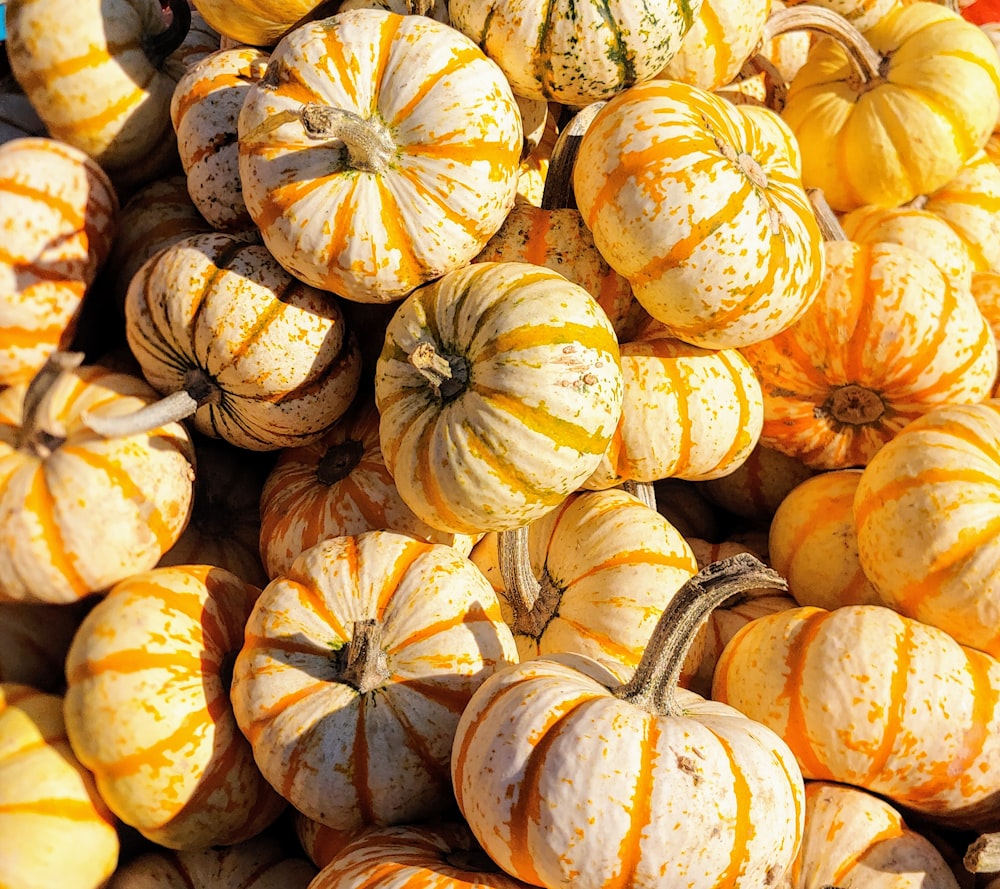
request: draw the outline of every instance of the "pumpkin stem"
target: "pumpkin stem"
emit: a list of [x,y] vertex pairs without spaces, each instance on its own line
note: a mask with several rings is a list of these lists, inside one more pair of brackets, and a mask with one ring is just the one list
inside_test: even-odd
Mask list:
[[340,140],[346,148],[351,168],[371,173],[383,173],[389,169],[396,154],[396,145],[387,128],[373,118],[366,119],[348,110],[315,103],[309,103],[302,106],[299,118],[308,137],[319,140]]
[[676,701],[675,694],[688,650],[701,626],[713,610],[734,598],[756,588],[770,588],[787,591],[787,582],[775,571],[750,554],[744,552],[712,563],[687,580],[659,617],[635,673],[629,681],[612,690],[614,696],[651,712],[669,716],[682,715],[683,711]]
[[514,633],[538,640],[555,613],[561,598],[561,592],[545,571],[541,581],[534,573],[530,565],[528,525],[500,532],[497,537],[500,570],[505,590],[505,596],[513,613],[511,628]]
[[166,7],[170,13],[169,22],[164,30],[147,38],[144,42],[143,47],[144,53],[154,67],[160,68],[169,56],[180,47],[188,34],[191,22],[191,12],[188,0],[169,0]]
[[[765,93],[762,105],[778,113],[784,108],[788,89],[788,85],[781,73],[774,63],[761,53],[757,52],[749,57],[744,63],[738,75],[737,81],[751,79],[760,75],[764,76]],[[751,98],[738,90],[721,88],[713,92],[735,105],[759,104],[759,100]]]
[[468,384],[468,363],[459,356],[443,357],[431,342],[421,341],[408,356],[409,363],[422,374],[429,383],[437,396],[447,399],[456,395]]
[[348,477],[360,461],[364,453],[364,444],[356,439],[349,439],[343,442],[328,447],[317,464],[316,475],[317,481],[325,486],[330,487]]
[[655,490],[652,483],[646,482],[640,482],[632,480],[625,480],[620,486],[623,490],[639,499],[643,504],[656,511],[656,499]]
[[836,40],[844,49],[861,84],[866,88],[870,88],[883,81],[882,67],[883,59],[859,30],[841,15],[826,8],[810,4],[799,6],[789,6],[772,11],[765,23],[761,38],[764,43],[790,31],[807,30]]
[[832,209],[826,199],[822,189],[813,187],[805,189],[822,235],[825,241],[846,241],[848,238],[836,214]]
[[991,832],[980,836],[970,844],[963,859],[963,865],[969,872],[975,874],[1000,872],[1000,832]]
[[597,101],[586,106],[576,113],[561,130],[557,138],[550,157],[548,169],[546,173],[541,201],[541,209],[549,210],[558,209],[576,209],[576,202],[572,184],[573,170],[583,136],[589,128],[598,112],[606,105],[607,101]]
[[203,405],[220,403],[223,390],[200,368],[191,368],[185,374],[183,388],[130,413],[102,416],[87,412],[82,418],[85,425],[97,434],[105,438],[118,438],[147,433],[173,422],[178,422],[190,417]]
[[45,397],[55,383],[64,373],[72,370],[81,365],[84,359],[84,353],[56,351],[49,355],[44,363],[35,374],[27,387],[22,405],[22,420],[17,433],[16,444],[17,449],[31,452],[41,459],[47,458],[65,439],[65,430],[47,430],[39,427],[39,411]]
[[856,384],[847,384],[834,389],[818,410],[841,424],[860,426],[876,422],[885,412],[885,405],[881,397],[870,388]]
[[337,652],[338,668],[337,680],[350,686],[363,695],[382,686],[391,676],[385,652],[381,648],[382,624],[376,619],[362,619],[354,622],[352,626],[352,637],[348,645]]

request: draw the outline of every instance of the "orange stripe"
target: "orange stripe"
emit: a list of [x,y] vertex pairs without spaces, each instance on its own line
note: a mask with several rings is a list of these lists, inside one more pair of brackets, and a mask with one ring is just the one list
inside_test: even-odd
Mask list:
[[753,807],[753,792],[746,776],[734,757],[731,746],[728,741],[719,735],[714,735],[730,762],[725,772],[733,776],[733,794],[736,810],[729,826],[732,838],[730,859],[725,871],[717,878],[715,886],[735,886],[744,872],[747,861],[751,859],[750,844],[756,833],[752,817]]

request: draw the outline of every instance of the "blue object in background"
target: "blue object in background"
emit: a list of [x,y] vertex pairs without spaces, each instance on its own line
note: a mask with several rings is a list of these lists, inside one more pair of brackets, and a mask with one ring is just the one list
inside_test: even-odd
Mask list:
[[6,0],[0,0],[0,41],[4,41],[6,38],[6,33],[5,12]]

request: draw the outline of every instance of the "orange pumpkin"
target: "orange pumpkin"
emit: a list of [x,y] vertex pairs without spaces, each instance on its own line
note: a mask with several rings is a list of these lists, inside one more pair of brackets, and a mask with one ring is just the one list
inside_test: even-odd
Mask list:
[[741,350],[758,375],[764,394],[764,422],[760,442],[820,470],[864,465],[906,425],[938,404],[978,402],[990,396],[997,373],[997,348],[990,328],[968,289],[955,289],[932,262],[911,248],[886,242],[871,244],[837,240],[826,242],[827,270],[818,298],[800,320],[780,334]]
[[573,170],[573,186],[579,208],[597,246],[610,265],[628,280],[638,301],[673,337],[710,349],[738,347],[767,338],[788,326],[808,308],[820,286],[824,260],[819,230],[801,183],[799,151],[790,130],[770,111],[732,105],[719,96],[677,81],[655,80],[626,89],[598,111],[582,139]]

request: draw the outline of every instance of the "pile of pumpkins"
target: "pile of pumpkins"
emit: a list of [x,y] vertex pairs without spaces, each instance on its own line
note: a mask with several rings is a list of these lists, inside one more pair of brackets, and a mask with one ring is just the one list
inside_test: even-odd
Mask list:
[[0,885],[6,889],[350,889],[406,886],[573,889],[998,889],[1000,880],[1000,9],[914,0],[606,0],[190,0],[8,0],[0,100]]

